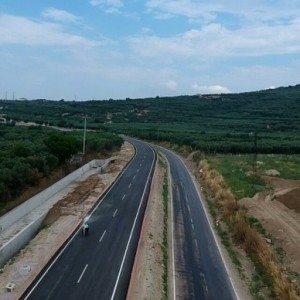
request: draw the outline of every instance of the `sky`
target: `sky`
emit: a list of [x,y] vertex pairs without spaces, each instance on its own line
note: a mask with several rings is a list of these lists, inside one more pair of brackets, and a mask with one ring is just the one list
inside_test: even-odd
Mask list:
[[211,93],[237,93],[300,84],[300,0],[245,0],[241,1],[233,0],[149,0],[145,1],[133,0],[0,0],[0,99],[35,99],[42,98],[54,100],[99,100],[204,94]]

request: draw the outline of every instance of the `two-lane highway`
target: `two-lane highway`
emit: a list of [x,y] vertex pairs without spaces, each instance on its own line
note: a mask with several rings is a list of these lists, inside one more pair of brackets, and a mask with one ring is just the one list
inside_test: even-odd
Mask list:
[[174,248],[174,285],[175,287],[172,299],[187,299],[192,300],[205,299],[227,300],[238,299],[229,276],[227,272],[214,236],[197,190],[190,174],[180,158],[172,152],[158,146],[159,150],[164,153],[169,162],[170,168],[172,187],[173,223],[174,229],[173,234]]
[[88,236],[82,237],[80,230],[75,234],[60,254],[27,292],[22,299],[51,299],[55,300],[98,299],[125,299],[130,278],[134,258],[149,192],[151,181],[156,159],[154,151],[148,146],[138,141],[133,141],[137,154],[89,217],[90,229]]

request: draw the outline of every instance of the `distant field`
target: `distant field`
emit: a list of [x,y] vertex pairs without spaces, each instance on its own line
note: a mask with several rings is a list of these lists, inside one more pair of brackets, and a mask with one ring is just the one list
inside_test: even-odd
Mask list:
[[267,155],[260,154],[255,157],[255,155],[223,155],[207,156],[206,158],[211,166],[213,168],[219,171],[224,178],[226,183],[231,189],[237,199],[245,197],[253,197],[257,192],[271,188],[259,177],[262,175],[268,170],[274,169],[280,173],[279,177],[287,179],[296,179],[300,180],[300,155],[275,155],[271,154]]
[[10,101],[0,100],[1,116],[9,122],[25,121],[71,128],[82,128],[84,118],[87,118],[87,127],[91,129],[99,129],[121,133],[153,141],[168,141],[174,144],[190,146],[192,150],[199,150],[206,153],[231,153],[235,154],[246,153],[300,154],[300,85],[248,93],[212,95],[200,95],[135,99],[99,101],[50,101],[42,99],[31,101]]

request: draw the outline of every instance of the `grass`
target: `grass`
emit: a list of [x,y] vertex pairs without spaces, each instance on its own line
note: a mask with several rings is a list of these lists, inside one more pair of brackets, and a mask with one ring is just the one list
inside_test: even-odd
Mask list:
[[281,247],[277,247],[276,246],[275,251],[278,257],[280,262],[283,263],[284,257],[285,259],[286,254],[285,250]]
[[[231,240],[230,235],[225,229],[220,226],[215,228],[217,228],[218,235],[220,236],[222,243],[225,247],[231,259],[231,260],[235,265],[238,269],[240,273],[241,271],[241,263],[238,257],[237,252],[233,249]],[[207,195],[206,197],[210,213],[214,220],[215,222],[217,218],[217,210],[211,199]]]
[[287,179],[294,179],[296,180],[300,178],[300,155],[259,155],[259,161],[263,161],[263,165],[260,167],[264,170],[272,169],[276,169],[280,174],[280,177]]
[[[212,169],[205,160],[199,163],[201,176],[205,184],[213,197],[218,214],[222,216],[222,222],[228,226],[221,225],[218,229],[219,234],[226,248],[229,246],[230,237],[238,245],[243,248],[245,252],[254,264],[257,276],[254,276],[250,287],[250,291],[256,299],[261,299],[260,291],[263,286],[268,288],[271,293],[279,299],[297,299],[299,294],[296,288],[291,282],[284,272],[281,266],[276,259],[271,249],[259,235],[259,231],[266,236],[265,230],[261,224],[256,218],[245,218],[245,212],[236,205],[234,197],[227,185],[224,181],[224,177],[220,175],[217,171]],[[228,232],[223,229],[228,228]]]
[[250,226],[255,228],[259,233],[265,236],[266,235],[266,231],[262,224],[261,223],[257,218],[251,216],[247,218],[247,222]]
[[265,182],[257,176],[253,170],[253,155],[218,155],[216,156],[208,156],[207,159],[208,162],[212,168],[217,170],[223,176],[226,183],[230,188],[234,196],[238,199],[246,197],[253,197],[256,193],[268,188]]
[[253,197],[258,192],[270,189],[270,185],[269,187],[260,176],[265,174],[266,170],[275,169],[280,173],[280,177],[287,179],[300,179],[300,155],[288,155],[260,154],[256,157],[253,155],[244,155],[220,155],[208,156],[206,157],[208,162],[212,168],[217,170],[223,176],[226,183],[231,190],[236,199],[240,199],[246,197]]

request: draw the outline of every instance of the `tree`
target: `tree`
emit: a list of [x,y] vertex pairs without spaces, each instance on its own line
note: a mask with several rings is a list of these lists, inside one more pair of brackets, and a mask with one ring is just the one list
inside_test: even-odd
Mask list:
[[67,135],[63,133],[53,133],[46,139],[45,144],[47,147],[50,153],[57,157],[60,163],[63,163],[68,159],[74,154],[78,152],[79,147],[79,143],[76,139],[75,137]]

